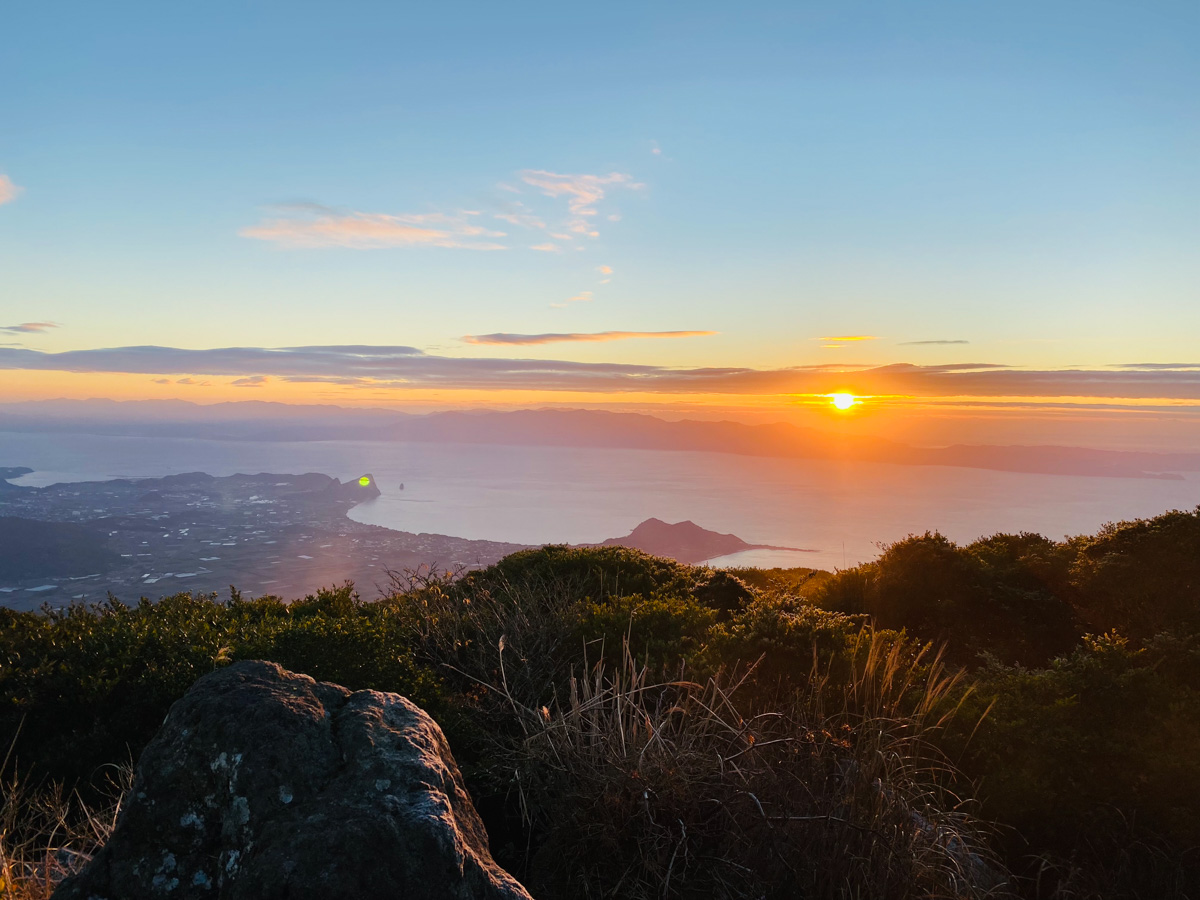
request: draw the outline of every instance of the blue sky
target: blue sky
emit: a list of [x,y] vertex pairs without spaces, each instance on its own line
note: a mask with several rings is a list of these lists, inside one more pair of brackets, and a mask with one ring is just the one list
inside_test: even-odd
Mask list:
[[[185,348],[393,344],[451,357],[514,356],[513,346],[462,342],[463,335],[711,331],[707,336],[523,344],[519,355],[584,362],[702,367],[990,363],[1042,369],[1195,361],[1200,319],[1200,6],[1194,3],[791,3],[781,4],[89,4],[31,3],[7,11],[0,89],[0,207],[0,325],[45,322],[57,327],[10,334],[21,349],[56,352],[144,345]],[[410,228],[449,236],[412,242]],[[829,336],[868,336],[874,341],[828,342]]]

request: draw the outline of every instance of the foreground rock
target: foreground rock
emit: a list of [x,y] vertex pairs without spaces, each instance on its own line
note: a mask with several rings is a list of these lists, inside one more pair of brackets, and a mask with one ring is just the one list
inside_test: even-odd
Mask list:
[[490,858],[486,836],[440,727],[419,708],[399,695],[347,689],[291,673],[271,663],[244,661],[201,678],[171,710],[163,726],[139,760],[135,782],[112,839],[80,874],[62,883],[54,900],[138,900],[142,898],[358,899],[530,900],[525,890]]

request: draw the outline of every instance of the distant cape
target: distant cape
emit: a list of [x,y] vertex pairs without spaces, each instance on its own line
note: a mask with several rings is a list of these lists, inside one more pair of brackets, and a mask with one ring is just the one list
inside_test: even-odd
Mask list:
[[816,552],[808,549],[749,543],[735,535],[720,533],[703,528],[690,520],[676,523],[668,523],[656,518],[649,518],[638,525],[627,536],[610,538],[598,544],[582,545],[596,547],[620,546],[640,550],[658,556],[668,557],[687,564],[694,564],[718,557],[748,550],[779,550],[797,552]]

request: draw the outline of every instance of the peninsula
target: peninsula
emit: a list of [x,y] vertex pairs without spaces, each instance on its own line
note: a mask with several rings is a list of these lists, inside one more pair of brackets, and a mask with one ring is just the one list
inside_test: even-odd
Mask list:
[[[423,567],[450,570],[486,566],[529,545],[404,531],[352,521],[346,514],[353,506],[381,495],[370,473],[343,482],[326,474],[241,474],[221,477],[195,472],[164,477],[63,483],[42,487],[18,486],[0,476],[0,606],[23,610],[104,600],[110,594],[127,603],[181,592],[224,593],[234,586],[246,597],[273,595],[291,600],[321,587],[352,581],[365,597],[390,588],[390,573]],[[746,550],[804,550],[750,543],[734,535],[707,530],[690,521],[671,524],[650,517],[625,536],[580,546],[622,546],[694,564]],[[34,470],[15,466],[0,471],[13,479]]]
[[356,504],[380,494],[370,474],[344,482],[324,474],[263,474],[216,477],[200,472],[166,477],[55,484],[42,488],[17,486],[0,479],[0,535],[7,537],[0,549],[0,605],[22,610],[104,599],[110,593],[126,603],[185,591],[225,593],[234,585],[246,596],[278,595],[290,599],[304,596],[319,587],[352,580],[366,597],[389,584],[388,572],[425,565],[450,569],[490,564],[525,545],[401,531],[354,522],[345,515]]

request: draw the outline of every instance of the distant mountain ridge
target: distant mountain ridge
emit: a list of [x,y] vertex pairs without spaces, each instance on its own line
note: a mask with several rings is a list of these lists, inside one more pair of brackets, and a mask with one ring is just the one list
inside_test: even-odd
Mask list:
[[296,406],[259,400],[203,405],[182,401],[56,400],[0,405],[0,431],[45,433],[66,432],[131,436],[258,441],[370,440],[703,451],[762,457],[848,460],[909,465],[936,465],[1043,474],[1180,479],[1180,471],[1200,471],[1200,453],[1159,453],[1056,446],[957,445],[942,447],[918,447],[875,437],[838,434],[784,423],[748,424],[730,421],[665,420],[644,414],[589,410],[535,409],[506,412],[483,411],[412,414],[377,408],[350,409],[336,406]]

